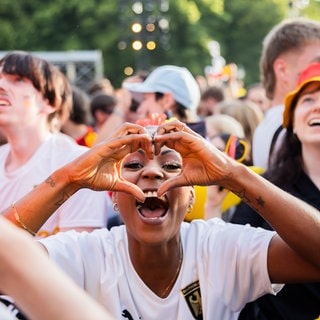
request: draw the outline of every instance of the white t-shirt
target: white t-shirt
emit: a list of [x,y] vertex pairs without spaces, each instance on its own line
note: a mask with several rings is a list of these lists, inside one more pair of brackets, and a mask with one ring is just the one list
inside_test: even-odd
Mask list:
[[17,320],[16,316],[15,316],[9,308],[0,302],[0,319],[3,320]]
[[163,299],[159,297],[150,290],[139,277],[132,266],[128,253],[128,246],[125,226],[114,227],[109,231],[105,229],[96,230],[91,233],[84,232],[78,233],[72,231],[59,234],[39,241],[48,249],[50,258],[56,262],[74,281],[100,303],[117,319],[151,320],[152,319],[180,320],[195,319],[210,319],[228,320],[237,319],[239,312],[246,303],[253,300],[266,293],[275,293],[283,286],[272,286],[269,279],[267,268],[267,252],[269,243],[275,232],[241,225],[227,224],[220,219],[216,218],[209,220],[194,220],[190,223],[183,222],[181,229],[181,235],[184,256],[182,266],[178,278],[169,296]]
[[[5,169],[6,160],[10,150],[10,145],[6,144],[0,147],[0,212],[10,206],[13,202],[17,201],[30,191],[37,185],[44,181],[52,172],[88,150],[87,147],[80,146],[74,142],[71,138],[63,134],[58,133],[49,137],[38,149],[29,161],[13,172],[7,173]],[[106,225],[108,211],[112,210],[112,205],[110,197],[106,192],[98,192],[87,189],[82,189],[75,194],[62,205],[46,222],[38,233],[39,236],[47,236],[57,232],[58,228],[91,227],[105,227]]]
[[0,319],[3,320],[12,320],[25,319],[25,315],[18,308],[10,297],[5,295],[0,295]]
[[255,166],[261,167],[267,170],[268,166],[270,149],[272,140],[275,133],[278,128],[279,128],[283,121],[283,112],[284,106],[282,105],[271,107],[266,113],[263,120],[258,126],[255,130],[253,138],[252,147],[252,153],[254,167]]

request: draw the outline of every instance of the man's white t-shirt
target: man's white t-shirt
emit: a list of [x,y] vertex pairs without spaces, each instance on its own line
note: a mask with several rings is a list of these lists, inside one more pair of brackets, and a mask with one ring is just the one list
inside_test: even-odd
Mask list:
[[269,243],[275,232],[241,225],[227,224],[220,219],[216,218],[209,220],[194,220],[190,223],[183,222],[181,229],[181,236],[183,247],[183,262],[178,278],[171,292],[167,298],[161,298],[152,292],[139,277],[135,271],[128,255],[128,246],[125,226],[114,227],[109,231],[105,229],[96,230],[91,233],[66,232],[39,241],[47,248],[50,258],[58,264],[79,286],[83,288],[95,299],[103,305],[117,319],[164,319],[168,320],[187,319],[210,319],[228,320],[237,319],[240,311],[245,304],[267,293],[275,294],[282,286],[273,286],[270,282],[267,269],[267,252]]
[[[13,172],[7,173],[5,169],[5,165],[10,149],[10,144],[5,144],[0,147],[0,211],[5,209],[28,193],[36,186],[48,178],[50,174],[54,171],[88,150],[88,147],[79,146],[68,136],[59,133],[57,134],[52,134],[38,149],[31,158],[22,166]],[[88,227],[93,227],[98,228],[106,226],[108,211],[112,210],[112,205],[110,197],[106,192],[98,192],[87,189],[82,189],[75,194],[62,205],[47,221],[38,232],[38,236],[47,236],[57,232],[61,228]]]
[[283,113],[284,105],[279,105],[271,108],[265,113],[265,117],[259,124],[255,130],[253,137],[252,148],[252,152],[253,162],[254,166],[260,167],[266,169],[268,168],[269,157],[270,149],[273,137],[278,128],[280,127],[283,121]]

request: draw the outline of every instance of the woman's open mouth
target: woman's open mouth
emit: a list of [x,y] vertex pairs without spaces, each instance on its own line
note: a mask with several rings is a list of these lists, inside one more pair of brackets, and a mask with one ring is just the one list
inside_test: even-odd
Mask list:
[[138,202],[136,204],[137,210],[143,220],[150,223],[150,222],[154,223],[163,221],[165,217],[169,207],[169,204],[165,196],[159,198],[156,191],[147,191],[146,193],[145,191],[146,198],[144,203]]

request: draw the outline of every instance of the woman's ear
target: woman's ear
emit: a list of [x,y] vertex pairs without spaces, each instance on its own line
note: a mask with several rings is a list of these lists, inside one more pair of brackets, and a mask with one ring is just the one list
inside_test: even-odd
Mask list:
[[193,206],[195,202],[195,191],[194,187],[191,187],[190,190],[190,201],[189,205]]
[[194,205],[195,201],[195,191],[194,187],[190,187],[190,193],[188,206],[186,210],[185,217],[185,219],[187,215],[190,214],[192,215]]

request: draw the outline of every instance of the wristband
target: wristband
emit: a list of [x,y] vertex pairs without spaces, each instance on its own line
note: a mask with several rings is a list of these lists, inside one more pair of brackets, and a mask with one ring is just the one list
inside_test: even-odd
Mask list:
[[33,231],[26,226],[21,219],[19,215],[16,206],[15,208],[15,203],[12,203],[12,208],[14,211],[14,215],[15,219],[17,222],[21,227],[32,235],[35,236],[36,234],[37,233]]

